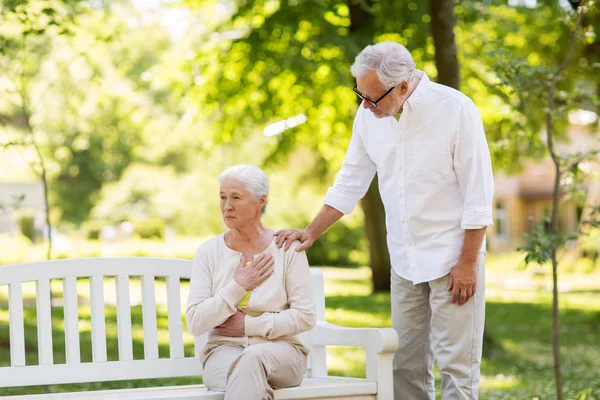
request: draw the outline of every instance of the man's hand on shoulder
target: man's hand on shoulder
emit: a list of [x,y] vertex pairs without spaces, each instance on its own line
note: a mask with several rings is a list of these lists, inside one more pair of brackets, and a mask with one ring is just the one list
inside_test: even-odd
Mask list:
[[285,245],[285,250],[289,250],[292,243],[297,239],[301,244],[295,250],[299,252],[307,249],[312,246],[315,240],[309,231],[305,230],[295,229],[285,229],[283,230],[279,230],[275,232],[275,236],[277,240],[276,243],[279,249],[280,248]]

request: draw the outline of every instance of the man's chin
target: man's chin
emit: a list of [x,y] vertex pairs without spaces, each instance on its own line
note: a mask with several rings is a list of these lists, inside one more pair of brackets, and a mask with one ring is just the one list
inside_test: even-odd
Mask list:
[[376,117],[374,118],[381,119],[389,116],[381,111],[377,110],[371,110],[372,114]]

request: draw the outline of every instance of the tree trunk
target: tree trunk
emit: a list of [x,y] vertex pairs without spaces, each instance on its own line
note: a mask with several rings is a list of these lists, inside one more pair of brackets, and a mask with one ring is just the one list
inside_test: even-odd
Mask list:
[[451,87],[457,89],[459,88],[459,65],[457,59],[457,47],[456,49],[454,30],[456,19],[454,12],[454,0],[430,0],[430,7],[431,19],[430,26],[433,38],[435,49],[435,60],[438,73],[438,77],[437,82]]
[[385,212],[378,188],[378,180],[376,176],[361,203],[363,209],[365,221],[365,229],[369,244],[369,253],[372,272],[373,291],[390,291],[390,283],[391,263],[386,240],[387,232],[385,222]]
[[[438,73],[437,82],[459,90],[460,81],[459,72],[459,66],[457,56],[457,48],[455,42],[454,30],[456,19],[454,12],[454,2],[451,0],[430,0],[431,20],[430,25],[435,47],[435,60]],[[485,324],[483,336],[483,352],[484,356],[489,357],[497,350],[501,350],[501,346],[493,337]]]

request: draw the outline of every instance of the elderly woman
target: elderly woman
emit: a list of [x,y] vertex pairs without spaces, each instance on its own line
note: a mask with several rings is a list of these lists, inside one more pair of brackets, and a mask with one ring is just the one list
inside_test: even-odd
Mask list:
[[315,314],[312,300],[310,271],[305,252],[295,252],[297,242],[287,250],[276,247],[273,231],[262,224],[261,219],[268,201],[269,180],[260,168],[249,165],[237,165],[226,170],[219,176],[220,188],[220,207],[223,219],[228,229],[225,233],[209,240],[200,246],[194,259],[187,310],[187,329],[195,336],[210,331],[207,344],[203,352],[204,383],[210,390],[225,391],[225,399],[273,399],[273,389],[299,385],[306,371],[308,351],[294,335],[312,329],[315,323]]

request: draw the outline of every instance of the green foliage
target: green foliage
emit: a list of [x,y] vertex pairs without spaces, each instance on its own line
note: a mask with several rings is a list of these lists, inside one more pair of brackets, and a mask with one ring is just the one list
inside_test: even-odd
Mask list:
[[[61,209],[65,221],[79,222],[85,220],[97,200],[99,191],[105,183],[118,180],[128,165],[136,157],[135,148],[142,145],[144,134],[155,133],[153,121],[163,121],[165,117],[161,107],[154,102],[154,94],[143,87],[142,73],[160,61],[158,57],[170,44],[165,30],[149,23],[138,29],[129,28],[128,24],[137,16],[131,7],[121,13],[107,13],[83,4],[71,7],[60,1],[46,1],[36,0],[19,5],[12,11],[3,12],[0,18],[0,37],[3,41],[3,52],[0,56],[0,78],[8,83],[0,87],[0,119],[7,127],[4,132],[9,143],[36,144],[47,168],[51,202]],[[32,169],[40,176],[40,159],[31,162]]]
[[21,234],[26,237],[33,242],[36,238],[36,234],[34,226],[34,214],[30,212],[22,211],[17,214],[17,221]]
[[143,239],[164,239],[165,235],[165,221],[159,218],[150,218],[148,219],[134,222],[134,231],[136,235]]
[[577,238],[577,234],[562,234],[556,235],[546,230],[546,226],[550,223],[550,217],[544,217],[545,223],[537,224],[531,232],[524,235],[526,241],[525,245],[516,250],[526,253],[525,260],[525,265],[532,263],[536,263],[541,265],[551,261],[552,251],[562,246],[568,241],[574,240]]
[[367,246],[363,226],[351,226],[346,223],[339,221],[330,228],[322,235],[317,240],[307,252],[309,264],[313,266],[353,266],[364,265],[369,261],[365,259],[367,252]]
[[85,237],[90,240],[99,240],[100,238],[102,228],[111,224],[107,221],[103,220],[89,220],[82,223],[82,228],[85,234]]
[[[458,19],[456,32],[459,51],[461,55],[461,89],[473,99],[478,106],[484,121],[494,167],[513,173],[518,172],[526,160],[538,160],[548,154],[540,133],[545,123],[548,98],[549,76],[564,59],[568,51],[574,19],[570,11],[560,7],[558,1],[538,2],[537,7],[513,7],[499,1],[485,2],[462,2],[455,8]],[[575,108],[594,108],[592,100],[598,84],[598,71],[594,69],[591,53],[585,51],[582,45],[578,47],[568,73],[563,75],[558,83],[557,107],[553,114],[555,122],[555,138],[565,138],[567,112]],[[600,19],[590,14],[589,23],[599,23]]]

